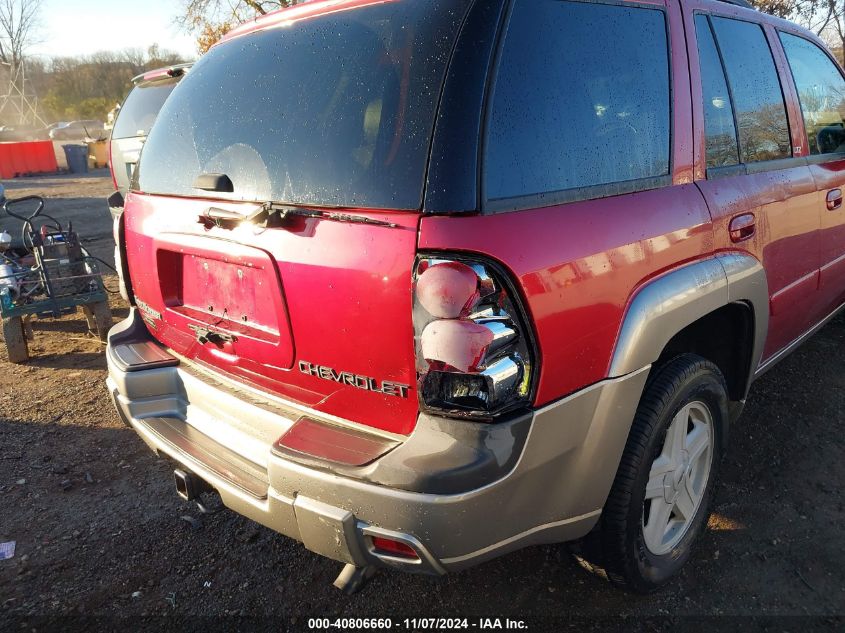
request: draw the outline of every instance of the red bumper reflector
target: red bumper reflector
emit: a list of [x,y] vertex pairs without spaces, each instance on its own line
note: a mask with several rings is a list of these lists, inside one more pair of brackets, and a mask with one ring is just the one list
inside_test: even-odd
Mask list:
[[399,557],[418,560],[419,557],[413,548],[402,542],[383,537],[372,537],[372,541],[375,549],[379,552]]

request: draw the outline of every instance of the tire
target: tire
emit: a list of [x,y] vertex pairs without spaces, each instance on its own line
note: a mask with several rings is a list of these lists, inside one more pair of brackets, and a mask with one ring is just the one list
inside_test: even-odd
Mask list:
[[28,348],[21,317],[2,318],[2,332],[8,360],[13,363],[25,363],[29,358]]
[[97,324],[91,306],[85,305],[81,309],[86,320],[86,324],[88,328],[89,332],[97,332]]
[[614,585],[641,593],[651,592],[665,584],[680,571],[689,558],[695,543],[707,524],[729,419],[727,386],[721,372],[713,363],[691,353],[673,359],[658,369],[650,379],[642,396],[620,464],[596,531],[587,537],[586,549],[604,570],[608,578]]
[[104,301],[91,304],[83,307],[84,312],[90,329],[95,332],[100,340],[104,342],[107,340],[108,333],[113,324],[112,313],[108,302]]
[[24,333],[25,339],[28,341],[33,341],[35,337],[34,332],[32,325],[32,315],[22,320],[22,325]]

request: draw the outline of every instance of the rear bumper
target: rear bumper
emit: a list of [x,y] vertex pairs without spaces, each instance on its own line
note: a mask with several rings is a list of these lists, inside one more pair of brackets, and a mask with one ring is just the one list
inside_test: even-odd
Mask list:
[[[300,542],[316,553],[356,566],[376,565],[434,574],[462,569],[528,545],[570,540],[585,535],[596,523],[612,483],[649,368],[619,378],[602,382],[525,416],[500,425],[486,426],[477,433],[459,431],[461,423],[421,415],[416,430],[393,451],[355,474],[331,466],[302,463],[271,450],[274,442],[308,411],[182,363],[168,362],[166,353],[141,369],[127,367],[121,347],[147,332],[134,313],[111,331],[108,351],[109,387],[120,415],[153,450],[176,461],[215,487],[227,507]],[[389,556],[372,548],[372,536],[384,536],[405,542],[417,552],[419,561]]]

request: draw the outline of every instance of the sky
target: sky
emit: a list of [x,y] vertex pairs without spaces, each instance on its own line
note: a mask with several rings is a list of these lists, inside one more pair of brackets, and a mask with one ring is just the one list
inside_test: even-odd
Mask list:
[[44,0],[44,8],[38,35],[41,42],[27,51],[31,55],[42,55],[47,57],[83,55],[103,50],[118,50],[126,48],[146,48],[156,42],[163,49],[169,49],[190,57],[197,56],[193,38],[181,31],[174,23],[180,4],[179,0]]

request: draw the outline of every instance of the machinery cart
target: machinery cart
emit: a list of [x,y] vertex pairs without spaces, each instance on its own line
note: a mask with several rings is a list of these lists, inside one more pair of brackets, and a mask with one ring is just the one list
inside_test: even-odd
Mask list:
[[[2,320],[2,336],[9,362],[20,363],[27,361],[29,356],[27,341],[33,338],[31,318],[55,318],[74,313],[81,307],[86,317],[89,329],[104,341],[113,321],[97,259],[91,256],[82,246],[70,223],[65,229],[56,219],[44,214],[44,200],[37,195],[5,201],[3,209],[7,215],[23,223],[21,238],[16,240],[7,232],[0,230],[0,316]],[[21,209],[35,209],[27,215]]]

